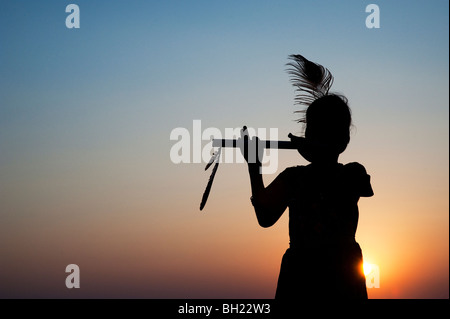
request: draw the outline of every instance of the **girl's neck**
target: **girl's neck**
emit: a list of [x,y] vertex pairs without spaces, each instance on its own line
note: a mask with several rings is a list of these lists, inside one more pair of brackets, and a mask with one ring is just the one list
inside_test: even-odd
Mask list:
[[324,169],[328,168],[332,168],[336,166],[338,163],[338,161],[339,155],[331,157],[323,158],[322,158],[315,160],[311,163],[314,167],[324,168]]

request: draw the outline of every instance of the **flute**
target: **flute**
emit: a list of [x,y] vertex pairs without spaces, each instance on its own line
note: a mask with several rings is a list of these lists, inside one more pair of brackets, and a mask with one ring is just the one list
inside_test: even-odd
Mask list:
[[[267,149],[298,149],[298,144],[294,143],[290,141],[282,141],[264,140],[260,140],[259,143],[265,147]],[[239,147],[238,144],[238,140],[234,139],[213,139],[212,142],[212,146],[215,147],[230,147],[235,148]]]
[[[239,144],[244,142],[242,140],[232,139],[212,139],[212,147],[219,147],[219,150],[211,157],[210,161],[206,164],[205,171],[215,162],[214,168],[210,177],[206,188],[203,194],[202,199],[200,206],[200,210],[203,210],[209,195],[212,185],[215,176],[218,168],[221,149],[223,147],[231,147],[236,148],[241,146]],[[298,149],[298,144],[291,141],[283,141],[263,140],[259,140],[260,145],[264,145],[268,149]],[[244,125],[244,131],[247,129]]]

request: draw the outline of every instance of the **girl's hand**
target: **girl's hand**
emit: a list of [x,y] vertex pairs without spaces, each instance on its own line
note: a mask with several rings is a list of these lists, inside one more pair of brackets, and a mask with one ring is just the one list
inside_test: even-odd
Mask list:
[[241,138],[238,139],[238,144],[242,154],[244,158],[248,164],[256,164],[260,167],[262,162],[264,151],[264,146],[256,136],[251,139],[249,139],[247,128],[245,125],[241,131]]

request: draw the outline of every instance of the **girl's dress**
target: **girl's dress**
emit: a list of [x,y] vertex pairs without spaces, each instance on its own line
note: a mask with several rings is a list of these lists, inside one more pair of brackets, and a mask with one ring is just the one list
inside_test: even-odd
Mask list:
[[322,167],[317,167],[313,164],[287,168],[278,176],[288,189],[287,195],[289,211],[289,226],[290,246],[285,253],[282,260],[275,299],[279,299],[326,298],[367,299],[367,294],[364,275],[362,269],[362,253],[359,245],[355,240],[355,234],[359,215],[357,203],[360,197],[369,197],[373,195],[370,178],[363,166],[358,163],[350,163],[345,165],[337,163],[326,170]]

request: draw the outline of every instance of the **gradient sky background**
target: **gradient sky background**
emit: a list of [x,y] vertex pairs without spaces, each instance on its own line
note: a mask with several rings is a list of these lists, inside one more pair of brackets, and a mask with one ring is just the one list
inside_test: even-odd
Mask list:
[[[339,160],[344,163],[355,161],[364,164],[371,177],[375,197],[360,199],[360,224],[356,235],[366,261],[380,266],[380,288],[368,289],[370,298],[449,298],[449,1],[74,1],[81,10],[81,29],[67,29],[65,25],[67,1],[1,1],[0,16],[0,298],[58,297],[139,298],[273,298],[282,255],[288,246],[287,213],[269,230],[258,227],[249,199],[250,187],[245,164],[221,164],[206,208],[200,213],[199,203],[209,176],[202,164],[172,164],[168,153],[175,142],[168,139],[173,128],[183,127],[192,132],[193,119],[202,120],[202,127],[237,128],[245,125],[256,128],[278,128],[279,139],[287,139],[287,133],[301,134],[302,128],[295,121],[294,90],[284,69],[288,54],[299,53],[329,68],[335,78],[332,90],[348,96],[355,126],[349,147]],[[65,288],[65,266],[75,262],[81,269],[81,289]],[[372,2],[380,7],[381,29],[367,29],[365,7]],[[278,173],[288,166],[307,163],[294,151],[279,151]],[[278,174],[265,175],[266,184]]]

